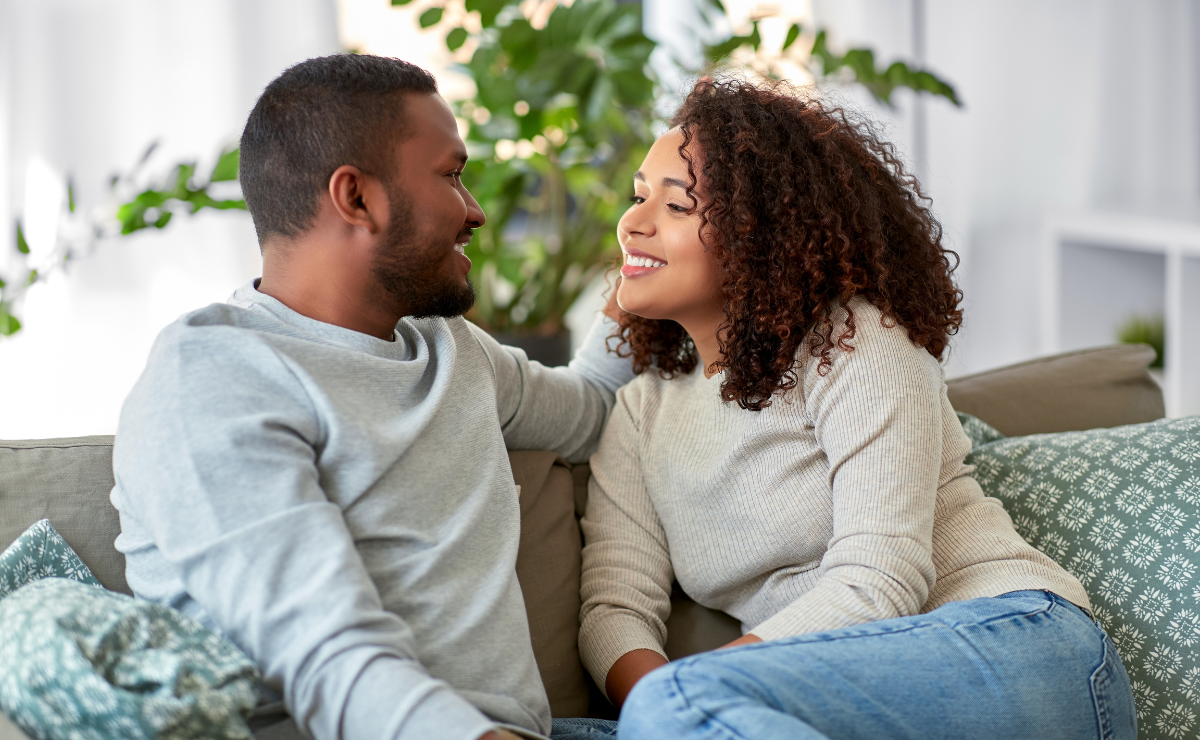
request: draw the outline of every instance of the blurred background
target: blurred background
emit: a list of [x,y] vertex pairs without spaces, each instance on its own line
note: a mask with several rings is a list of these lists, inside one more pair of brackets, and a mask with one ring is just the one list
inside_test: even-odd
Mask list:
[[0,439],[114,433],[121,403],[139,374],[157,331],[184,312],[223,298],[259,273],[259,251],[236,184],[236,140],[260,89],[287,66],[313,56],[345,51],[401,57],[432,70],[455,107],[474,162],[464,178],[489,213],[489,225],[470,246],[480,302],[470,317],[496,334],[554,358],[591,322],[616,245],[612,227],[626,204],[631,174],[687,86],[702,71],[730,67],[810,85],[877,122],[923,185],[962,264],[956,275],[965,293],[966,323],[953,345],[946,372],[961,375],[1054,352],[1121,341],[1148,341],[1158,347],[1169,415],[1200,414],[1200,6],[1190,0],[806,0],[754,1],[474,0],[41,0],[0,2]]

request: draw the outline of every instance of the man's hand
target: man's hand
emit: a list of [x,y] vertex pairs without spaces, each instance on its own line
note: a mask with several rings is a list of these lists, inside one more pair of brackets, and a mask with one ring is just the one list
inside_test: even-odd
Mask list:
[[490,731],[479,738],[479,740],[523,740],[522,738],[506,730],[500,729],[496,730]]

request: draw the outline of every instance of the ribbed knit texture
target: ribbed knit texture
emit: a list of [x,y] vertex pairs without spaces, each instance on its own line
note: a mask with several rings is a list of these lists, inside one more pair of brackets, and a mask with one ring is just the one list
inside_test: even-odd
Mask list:
[[667,381],[648,371],[620,390],[593,465],[584,532],[580,650],[585,664],[601,687],[614,661],[639,647],[664,652],[673,578],[697,603],[729,613],[764,641],[929,611],[949,602],[1030,589],[1046,589],[1088,608],[1088,595],[1076,579],[1018,535],[999,500],[985,496],[963,461],[971,447],[947,398],[942,368],[934,358],[911,342],[902,326],[883,327],[880,312],[862,298],[850,302],[857,330],[852,352],[833,351],[833,365],[823,377],[811,357],[799,371],[802,383],[759,413],[720,401],[721,374],[706,379],[701,370]]

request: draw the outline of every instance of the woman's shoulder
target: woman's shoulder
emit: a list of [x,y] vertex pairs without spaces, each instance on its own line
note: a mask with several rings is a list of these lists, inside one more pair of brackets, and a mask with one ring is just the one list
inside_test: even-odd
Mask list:
[[[910,338],[907,328],[862,296],[856,296],[843,305],[836,306],[831,312],[832,330],[830,336],[834,344],[829,353],[830,363],[822,369],[821,358],[812,356],[807,343],[801,350],[806,385],[835,379],[849,370],[855,370],[854,375],[864,372],[901,376],[916,373],[935,376],[939,381],[942,376],[942,369],[937,359]],[[851,315],[853,319],[852,335],[842,342],[838,341],[851,327]]]

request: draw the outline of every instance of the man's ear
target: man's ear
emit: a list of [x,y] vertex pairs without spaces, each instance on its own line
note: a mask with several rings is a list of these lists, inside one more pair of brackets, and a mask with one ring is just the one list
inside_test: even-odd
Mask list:
[[329,180],[328,191],[335,209],[345,222],[351,226],[365,229],[369,233],[374,234],[380,231],[387,225],[388,209],[386,192],[378,178],[367,174],[352,165],[342,165],[334,171]]

